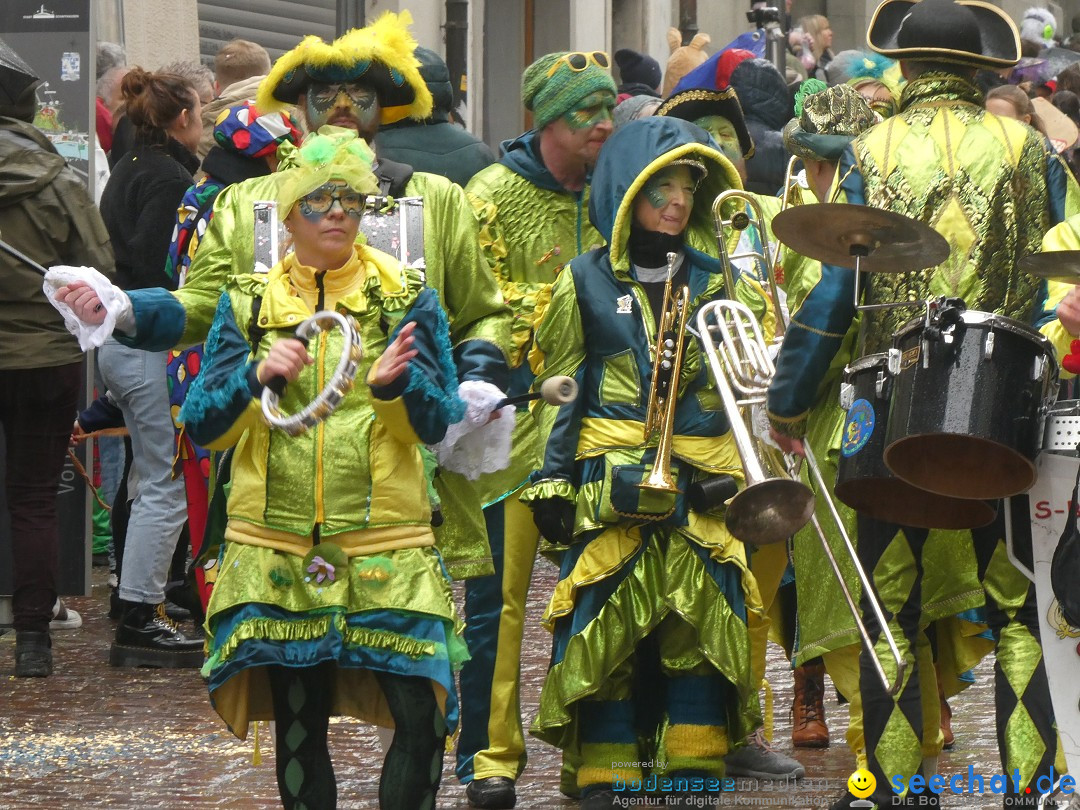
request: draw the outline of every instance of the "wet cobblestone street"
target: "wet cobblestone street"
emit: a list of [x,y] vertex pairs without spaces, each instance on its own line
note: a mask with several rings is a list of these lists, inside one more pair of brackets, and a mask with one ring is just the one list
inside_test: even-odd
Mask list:
[[[93,597],[64,600],[84,615],[81,630],[53,633],[56,674],[44,680],[14,678],[14,634],[0,635],[0,808],[133,808],[279,808],[270,745],[262,741],[263,765],[252,766],[253,744],[235,739],[212,711],[198,671],[126,670],[109,668],[107,660],[114,625],[106,616],[108,593],[102,569],[96,569]],[[843,739],[847,710],[836,703],[829,686],[826,707],[832,738],[830,749],[799,752],[798,758],[806,766],[807,780],[781,791],[747,790],[726,796],[729,806],[808,808],[826,806],[840,794],[854,763]],[[945,774],[966,771],[969,764],[986,775],[999,772],[992,703],[992,663],[988,658],[976,669],[977,683],[953,702],[956,748],[942,756],[939,768]],[[375,730],[350,720],[333,724],[331,738],[341,808],[376,808],[381,751]],[[523,709],[527,722],[533,716],[548,657],[549,637],[537,622],[555,578],[554,568],[541,561],[534,579],[524,657]],[[518,785],[518,808],[575,808],[577,804],[558,795],[559,751],[529,738],[529,765]],[[775,693],[775,739],[780,750],[790,754],[791,679],[779,648],[772,647],[768,674]],[[453,776],[448,754],[438,808],[467,808],[463,788]],[[1001,797],[945,796],[941,806],[953,808],[1001,807]]]

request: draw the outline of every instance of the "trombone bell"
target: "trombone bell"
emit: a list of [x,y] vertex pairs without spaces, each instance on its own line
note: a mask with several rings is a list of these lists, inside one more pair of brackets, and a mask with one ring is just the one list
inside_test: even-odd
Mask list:
[[772,478],[757,482],[738,492],[727,505],[725,523],[732,535],[745,542],[757,546],[786,541],[809,521],[815,509],[815,498],[813,492],[799,481],[782,478]]

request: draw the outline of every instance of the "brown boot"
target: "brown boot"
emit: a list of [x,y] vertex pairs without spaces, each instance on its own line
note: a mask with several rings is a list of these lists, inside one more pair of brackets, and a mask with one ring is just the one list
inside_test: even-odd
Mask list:
[[795,748],[824,748],[829,746],[829,732],[825,722],[823,702],[825,666],[822,664],[800,666],[794,670],[793,726],[792,741]]
[[943,734],[945,750],[953,750],[955,740],[951,725],[952,712],[944,694],[940,673],[938,673],[937,681],[937,685],[940,708],[940,726]]

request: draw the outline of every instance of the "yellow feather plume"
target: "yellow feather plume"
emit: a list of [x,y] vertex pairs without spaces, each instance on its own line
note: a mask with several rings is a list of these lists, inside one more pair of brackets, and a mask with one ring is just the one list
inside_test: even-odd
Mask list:
[[274,90],[296,72],[308,66],[317,69],[338,66],[346,69],[363,61],[378,63],[402,76],[415,95],[411,104],[396,106],[383,105],[382,123],[391,123],[407,117],[422,120],[430,116],[433,104],[432,96],[419,72],[419,62],[413,53],[418,43],[407,28],[414,21],[409,11],[397,13],[387,11],[368,27],[350,30],[329,45],[317,36],[308,36],[296,47],[279,58],[259,87],[255,103],[260,111],[269,112],[285,109],[289,104],[274,98]]

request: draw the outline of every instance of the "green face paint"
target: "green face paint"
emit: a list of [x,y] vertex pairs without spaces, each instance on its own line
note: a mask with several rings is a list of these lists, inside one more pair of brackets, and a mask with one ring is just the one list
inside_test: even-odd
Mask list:
[[654,209],[662,209],[680,196],[687,208],[692,209],[694,201],[694,196],[698,183],[694,179],[692,172],[687,166],[678,165],[668,167],[658,172],[647,181],[642,190],[644,197]]
[[580,130],[592,127],[603,122],[612,120],[612,112],[615,105],[615,98],[611,93],[604,91],[598,91],[590,94],[580,101],[576,108],[564,114],[563,118],[572,130]]
[[710,115],[698,119],[693,122],[708,131],[715,141],[724,155],[735,164],[742,160],[742,153],[737,132],[733,124],[726,118],[714,115]]

